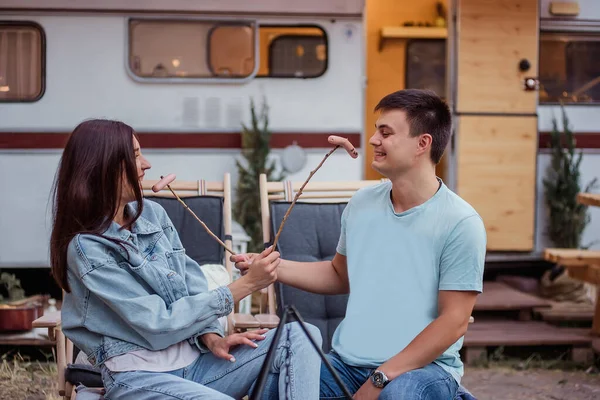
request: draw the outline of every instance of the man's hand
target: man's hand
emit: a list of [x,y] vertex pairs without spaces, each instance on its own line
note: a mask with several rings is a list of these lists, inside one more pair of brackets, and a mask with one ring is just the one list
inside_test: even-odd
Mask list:
[[250,266],[254,261],[258,255],[257,253],[243,253],[245,254],[230,255],[230,261],[234,263],[234,265],[240,272],[243,277],[247,273]]
[[221,337],[217,335],[212,336],[206,339],[205,343],[211,352],[217,357],[233,362],[235,362],[235,358],[228,352],[235,346],[244,344],[254,348],[259,346],[254,342],[252,340],[260,341],[265,339],[264,333],[266,333],[269,329],[261,329],[255,331],[231,334],[225,337]]
[[360,388],[353,397],[353,399],[358,400],[377,400],[382,390],[376,387],[372,383],[369,378]]

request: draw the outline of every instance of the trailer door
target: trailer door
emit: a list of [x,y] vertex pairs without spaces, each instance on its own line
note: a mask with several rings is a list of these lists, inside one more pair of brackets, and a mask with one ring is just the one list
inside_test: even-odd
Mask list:
[[455,140],[456,191],[480,213],[486,226],[488,237],[488,251],[532,251],[534,246],[536,178],[537,124],[536,110],[538,95],[535,86],[538,68],[538,2],[534,0],[457,0],[455,35],[452,49],[455,66],[453,83],[455,97],[453,104],[456,125]]

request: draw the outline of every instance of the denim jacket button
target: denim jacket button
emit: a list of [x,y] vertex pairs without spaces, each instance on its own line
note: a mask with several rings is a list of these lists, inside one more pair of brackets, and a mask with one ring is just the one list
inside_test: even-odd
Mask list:
[[151,258],[152,262],[153,261],[157,260],[158,257],[155,255],[154,254]]

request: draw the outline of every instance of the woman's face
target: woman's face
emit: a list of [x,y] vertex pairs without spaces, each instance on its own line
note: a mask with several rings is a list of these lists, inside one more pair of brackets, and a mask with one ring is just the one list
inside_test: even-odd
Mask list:
[[145,170],[150,169],[152,165],[148,161],[142,154],[141,148],[137,139],[133,136],[133,143],[134,151],[136,162],[137,171],[140,183],[144,178],[145,174]]
[[[137,175],[139,180],[140,187],[141,187],[141,183],[144,178],[146,170],[151,168],[151,165],[148,161],[142,154],[141,148],[139,143],[137,139],[133,136],[133,145],[136,164]],[[130,187],[124,173],[122,181],[123,183],[122,193],[123,193],[121,201],[124,203],[127,203],[135,200],[135,196],[133,191]]]

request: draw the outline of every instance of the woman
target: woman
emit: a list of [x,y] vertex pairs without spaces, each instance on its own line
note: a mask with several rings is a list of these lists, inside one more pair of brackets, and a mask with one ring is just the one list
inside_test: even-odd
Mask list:
[[[51,260],[53,276],[65,292],[62,310],[62,328],[66,336],[87,355],[89,362],[101,369],[107,399],[211,399],[240,398],[251,392],[275,332],[265,330],[234,334],[225,337],[217,318],[228,315],[239,300],[275,281],[280,253],[262,254],[245,276],[227,286],[208,292],[206,280],[197,263],[186,255],[179,237],[164,209],[159,204],[142,198],[141,182],[150,164],[143,155],[133,129],[124,123],[105,120],[91,120],[82,123],[74,130],[64,150],[55,184],[54,224],[51,239]],[[318,399],[320,359],[296,322],[288,325],[279,343],[264,393],[269,398]],[[320,340],[319,331],[311,327],[313,338]]]

